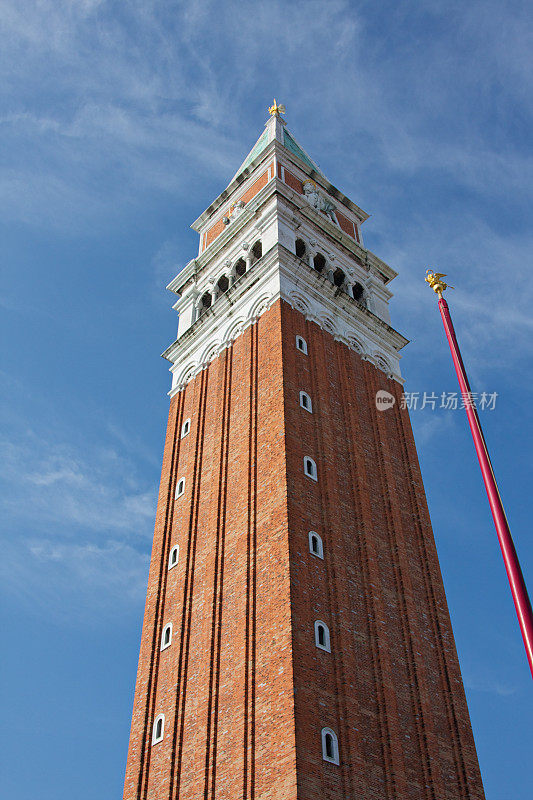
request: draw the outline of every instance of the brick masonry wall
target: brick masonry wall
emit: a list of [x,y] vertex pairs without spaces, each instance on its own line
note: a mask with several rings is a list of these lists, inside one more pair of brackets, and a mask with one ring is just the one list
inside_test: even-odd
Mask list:
[[[142,637],[123,800],[338,800],[364,796],[365,800],[482,800],[483,793],[454,643],[410,425],[406,410],[376,411],[374,396],[383,387],[400,399],[401,387],[280,300],[171,400]],[[330,727],[338,734],[341,766],[322,761],[320,729]],[[315,648],[314,620],[326,621],[331,633],[331,654]],[[324,561],[309,554],[308,531],[317,530],[324,542]],[[160,712],[165,714],[164,741],[151,746],[153,721]],[[318,464],[318,483],[303,474],[303,456],[310,455]],[[173,624],[172,646],[160,651],[163,625]],[[299,406],[299,390],[307,390],[313,401],[312,415]],[[178,565],[168,570],[168,554],[175,543],[181,545]],[[308,341],[307,357],[295,349],[296,333]],[[185,477],[185,494],[174,500],[176,482]],[[190,433],[181,439],[181,425],[190,417]]]
[[355,230],[353,222],[346,217],[336,208],[336,213],[337,219],[339,223],[340,228],[348,235],[352,238],[356,238],[355,234]]
[[[259,800],[291,800],[296,798],[295,745],[289,564],[281,351],[281,309],[278,303],[172,399],[164,458],[133,714],[124,796],[125,800],[145,800],[253,797]],[[151,746],[152,723],[159,712],[166,714],[164,741]],[[173,623],[172,646],[160,652],[161,631],[165,623]],[[180,544],[179,564],[168,571],[168,555],[173,544]],[[175,482],[185,476],[185,493],[174,501]],[[181,440],[181,424],[190,417],[192,431]]]
[[285,183],[291,188],[298,193],[303,194],[303,183],[297,178],[288,170],[285,167],[284,171],[285,179]]
[[[401,387],[317,325],[283,303],[283,348],[295,683],[295,701],[299,798],[309,800],[363,797],[367,800],[459,800],[484,796],[457,657],[409,417],[399,406]],[[341,766],[322,761],[320,738],[321,727],[329,727],[338,734]],[[315,648],[314,620],[326,621],[331,633],[331,654]],[[392,410],[377,411],[374,398],[378,388],[391,392],[398,401]],[[324,541],[324,561],[309,553],[308,532],[317,531]],[[303,457],[312,456],[318,467],[317,483],[303,473]],[[313,402],[313,414],[299,406],[299,390],[307,391]],[[308,355],[301,354],[294,345],[297,333],[307,340]]]

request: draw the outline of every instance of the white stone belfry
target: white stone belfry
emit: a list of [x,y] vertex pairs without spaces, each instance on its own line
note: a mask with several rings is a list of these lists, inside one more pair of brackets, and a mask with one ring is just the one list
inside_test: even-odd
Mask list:
[[171,362],[172,382],[171,395],[178,391],[280,297],[400,383],[399,351],[408,341],[390,326],[388,303],[392,295],[387,285],[398,273],[363,246],[360,228],[368,215],[330,183],[288,130],[283,119],[277,114],[270,117],[263,132],[228,186],[192,226],[200,235],[199,254],[180,271],[167,288],[181,297],[173,307],[179,312],[178,338],[162,355]]

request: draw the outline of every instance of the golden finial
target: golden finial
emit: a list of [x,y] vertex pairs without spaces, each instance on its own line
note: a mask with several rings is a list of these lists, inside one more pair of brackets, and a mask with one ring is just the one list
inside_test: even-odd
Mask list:
[[286,110],[283,104],[278,105],[276,100],[274,97],[274,104],[268,108],[270,116],[279,116],[286,113]]
[[442,299],[442,293],[448,288],[454,289],[454,287],[449,285],[442,280],[443,277],[446,277],[446,274],[433,272],[432,270],[428,269],[426,272],[425,280],[437,295],[438,295],[439,299]]

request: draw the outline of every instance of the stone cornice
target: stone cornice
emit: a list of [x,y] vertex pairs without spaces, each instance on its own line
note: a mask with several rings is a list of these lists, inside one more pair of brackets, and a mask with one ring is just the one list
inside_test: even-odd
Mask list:
[[235,191],[256,171],[259,166],[273,155],[277,157],[278,161],[283,164],[287,163],[295,165],[299,171],[316,182],[325,191],[352,212],[361,224],[371,216],[345,195],[320,172],[312,168],[278,141],[274,140],[269,143],[247,167],[233,179],[227,187],[191,225],[192,229],[199,232],[208,220],[213,217],[224,203],[229,200]]
[[171,395],[178,391],[250,325],[254,323],[275,301],[281,298],[298,310],[309,320],[317,324],[399,382],[403,382],[399,371],[398,352],[408,341],[397,331],[324,277],[282,245],[276,243],[269,251],[204,313],[189,329],[166,349],[162,356],[172,363],[174,377]]
[[325,216],[309,205],[303,196],[293,190],[277,178],[276,185],[277,192],[293,203],[302,215],[327,232],[336,243],[342,245],[361,261],[365,265],[383,275],[388,283],[399,274],[385,262],[380,259],[373,253],[360,245]]
[[271,196],[275,194],[277,187],[277,180],[270,180],[246,205],[242,214],[233,222],[197,257],[189,262],[166,287],[170,291],[179,294],[194,275],[198,273],[208,264],[235,238],[253,221],[262,205],[266,203]]
[[162,357],[172,362],[180,349],[188,344],[201,330],[209,325],[209,320],[214,321],[215,317],[219,319],[225,315],[229,318],[231,309],[240,297],[252,287],[276,262],[277,248],[274,247],[257,262],[252,269],[240,277],[217,301],[215,305],[205,311],[182,336],[177,339],[162,353]]
[[274,194],[278,194],[293,204],[303,216],[326,232],[334,242],[341,245],[372,271],[384,277],[388,284],[398,273],[371,252],[360,245],[332,222],[309,205],[303,197],[278,178],[274,178],[266,184],[250,202],[246,204],[245,209],[235,222],[231,223],[206,249],[202,254],[188,263],[165,288],[179,295],[190,280],[215,258],[220,251],[240,232],[244,230],[255,217],[260,209]]
[[334,314],[338,314],[340,307],[349,314],[353,323],[357,323],[380,338],[387,337],[391,346],[398,351],[408,344],[409,340],[376,315],[345,292],[331,284],[327,277],[318,273],[303,260],[280,244],[280,269],[291,279],[296,282],[301,278],[307,289],[314,288],[317,297],[323,302],[327,297],[333,304],[330,311]]

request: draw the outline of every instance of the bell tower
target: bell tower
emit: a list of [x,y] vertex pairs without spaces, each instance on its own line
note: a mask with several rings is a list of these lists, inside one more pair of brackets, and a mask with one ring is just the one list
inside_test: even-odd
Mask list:
[[227,187],[192,225],[199,235],[199,252],[167,287],[177,295],[178,338],[164,353],[172,372],[171,398],[143,627],[123,800],[422,800],[482,800],[484,795],[449,617],[408,412],[401,408],[400,352],[407,340],[391,326],[388,306],[394,270],[364,247],[361,228],[368,215],[328,181],[287,128],[276,102],[263,132]]

